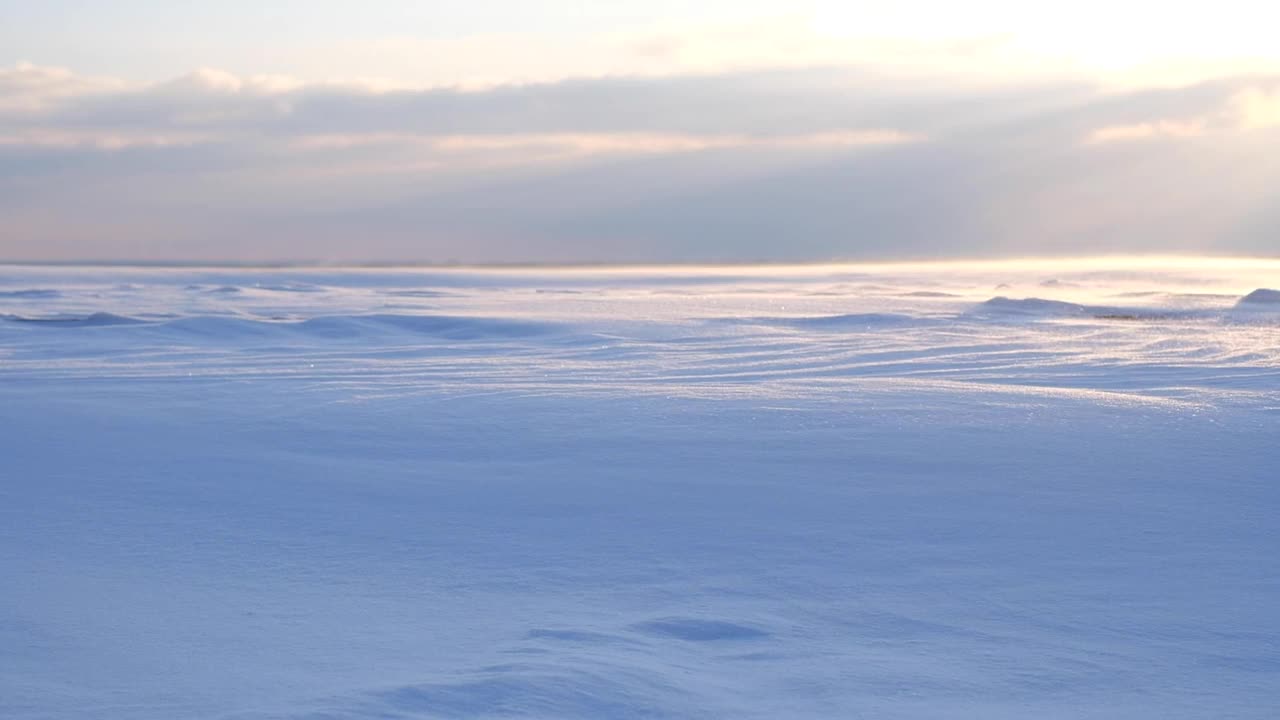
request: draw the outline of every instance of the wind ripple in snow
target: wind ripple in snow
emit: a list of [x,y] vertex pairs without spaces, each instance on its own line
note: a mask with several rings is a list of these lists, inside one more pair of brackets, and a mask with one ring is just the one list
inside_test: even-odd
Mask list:
[[676,617],[649,621],[633,625],[632,629],[644,634],[661,638],[670,638],[694,642],[764,639],[769,637],[769,633],[758,628],[726,621]]
[[0,299],[16,299],[20,300],[39,299],[54,299],[62,296],[59,291],[50,289],[20,289],[22,290],[0,291]]
[[868,330],[887,327],[897,327],[928,322],[928,320],[901,313],[854,313],[854,314],[790,317],[761,317],[734,319],[723,321],[730,324],[810,330]]
[[372,692],[351,701],[336,699],[317,711],[287,717],[296,718],[341,718],[353,720],[396,718],[485,718],[496,717],[620,719],[688,716],[688,695],[672,686],[655,673],[595,661],[589,670],[566,664],[512,664],[491,666],[451,678],[439,679]]
[[146,320],[105,312],[97,312],[84,316],[66,316],[62,315],[42,316],[29,316],[9,315],[4,317],[11,322],[20,323],[36,326],[42,326],[62,328],[102,327],[120,325],[135,325],[146,324]]
[[[717,278],[713,284],[673,274],[609,278],[541,270],[516,279],[479,272],[432,275],[393,272],[257,273],[136,271],[126,276],[85,277],[79,270],[59,279],[51,269],[19,280],[0,320],[6,368],[25,377],[286,377],[345,387],[367,398],[446,390],[452,392],[675,394],[701,397],[832,392],[833,388],[873,382],[941,382],[1112,393],[1195,401],[1251,393],[1277,378],[1280,355],[1274,342],[1276,295],[1261,277],[1248,285],[1263,288],[1244,296],[1146,278],[1137,283],[1072,282],[1063,299],[997,297],[972,305],[973,291],[996,283],[929,275],[875,284],[838,282],[840,276],[818,275],[815,280],[771,276],[766,268],[758,278]],[[432,309],[390,306],[395,298],[431,298]],[[1092,297],[1131,297],[1123,306],[1087,304]],[[578,291],[605,286],[609,293]]]
[[121,325],[145,326],[147,330],[177,338],[197,336],[210,340],[234,341],[239,338],[277,335],[296,338],[335,339],[386,338],[393,335],[426,336],[455,340],[518,338],[550,334],[556,331],[555,323],[485,317],[381,314],[313,317],[301,320],[276,320],[247,318],[238,316],[199,316],[157,321],[100,312],[84,316],[58,316],[36,317],[10,315],[5,317],[12,322],[53,328],[92,328]]

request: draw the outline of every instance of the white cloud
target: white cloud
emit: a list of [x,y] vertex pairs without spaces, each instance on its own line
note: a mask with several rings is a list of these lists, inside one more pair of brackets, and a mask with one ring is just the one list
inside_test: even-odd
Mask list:
[[36,112],[48,109],[51,104],[60,100],[123,91],[130,85],[118,79],[90,77],[77,74],[67,68],[40,66],[21,61],[12,67],[0,68],[0,113]]
[[170,81],[154,86],[152,91],[159,94],[196,95],[257,95],[266,96],[286,93],[302,89],[306,85],[295,78],[279,75],[260,75],[241,77],[229,72],[212,68],[200,68],[193,72]]
[[1122,125],[1113,125],[1097,129],[1089,134],[1087,142],[1098,143],[1155,138],[1160,137],[1188,138],[1203,135],[1206,130],[1206,122],[1202,120],[1177,121],[1161,120],[1161,121]]
[[919,141],[924,138],[897,131],[844,131],[777,136],[757,136],[736,134],[610,133],[588,133],[415,135],[402,133],[332,134],[302,135],[292,142],[290,147],[310,151],[353,148],[373,145],[390,146],[416,145],[440,152],[468,152],[481,151],[506,153],[525,150],[549,150],[571,155],[610,154],[655,154],[737,148],[831,148],[894,144]]
[[[882,87],[855,73],[834,70],[653,78],[600,78],[531,85],[509,85],[488,89],[389,90],[376,85],[304,84],[286,77],[243,77],[204,68],[171,81],[108,92],[95,85],[91,92],[41,91],[42,103],[0,107],[0,126],[7,138],[90,135],[223,138],[268,137],[289,141],[351,145],[401,139],[475,136],[471,143],[527,145],[530,138],[563,145],[569,140],[582,150],[674,150],[726,146],[843,145],[901,141],[924,134],[918,126],[930,117],[927,105],[950,99],[929,97],[929,92],[887,84]],[[88,86],[72,76],[57,75],[66,86]]]
[[214,141],[217,136],[197,133],[178,133],[158,134],[145,132],[98,130],[66,130],[52,129],[27,129],[9,133],[0,132],[0,147],[28,148],[84,149],[89,150],[114,151],[139,147],[150,147],[157,148],[190,146]]
[[1091,130],[1086,139],[1086,143],[1100,143],[1158,138],[1194,138],[1210,135],[1228,135],[1280,126],[1280,80],[1272,78],[1248,78],[1239,83],[1219,87],[1209,106],[1181,116],[1152,119],[1140,122],[1109,125]]

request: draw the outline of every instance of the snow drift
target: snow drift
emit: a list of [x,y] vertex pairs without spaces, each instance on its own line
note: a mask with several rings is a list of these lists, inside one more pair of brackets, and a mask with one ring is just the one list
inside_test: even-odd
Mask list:
[[1114,267],[1105,263],[559,270],[78,268],[0,267],[0,699],[0,717],[62,720],[522,718],[1271,718],[1280,674],[1277,547],[1280,356],[1272,292],[1280,263],[1204,261]]

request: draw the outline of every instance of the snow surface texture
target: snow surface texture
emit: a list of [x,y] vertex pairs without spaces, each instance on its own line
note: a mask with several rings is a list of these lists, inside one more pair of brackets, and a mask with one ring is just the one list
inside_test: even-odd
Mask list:
[[5,719],[587,718],[1275,718],[1280,691],[1280,303],[1280,262],[1185,261],[601,270],[254,270],[3,267],[0,273],[0,714]]

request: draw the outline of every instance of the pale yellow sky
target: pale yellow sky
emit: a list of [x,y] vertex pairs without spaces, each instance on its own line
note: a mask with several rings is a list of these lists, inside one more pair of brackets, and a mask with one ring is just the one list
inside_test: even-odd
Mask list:
[[1071,2],[897,0],[864,2],[831,0],[724,0],[585,3],[562,0],[490,0],[452,1],[370,0],[358,4],[333,0],[230,0],[210,6],[138,1],[104,4],[51,0],[36,3],[0,0],[0,65],[27,62],[131,81],[158,81],[199,68],[216,68],[243,76],[280,75],[308,82],[355,78],[390,85],[414,87],[537,81],[611,74],[667,74],[849,63],[905,73],[946,71],[983,77],[1072,74],[1121,85],[1174,84],[1218,76],[1280,69],[1280,46],[1273,30],[1280,25],[1280,4],[1259,0],[1202,2],[1138,0],[1079,0]]
[[935,0],[907,0],[890,3],[864,3],[815,0],[812,23],[817,32],[846,38],[869,37],[897,37],[933,42],[988,38],[1011,58],[1020,55],[1051,65],[1070,67],[1123,81],[1164,83],[1199,79],[1216,74],[1276,68],[1280,63],[1280,43],[1276,43],[1275,28],[1280,25],[1280,5],[1262,0],[1223,0],[1216,2],[1137,0],[1078,0],[1074,2],[1033,2],[1013,0],[971,0],[967,2],[939,2]]

